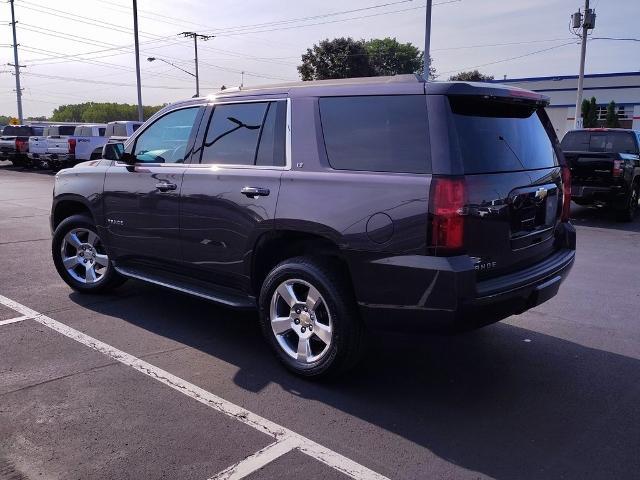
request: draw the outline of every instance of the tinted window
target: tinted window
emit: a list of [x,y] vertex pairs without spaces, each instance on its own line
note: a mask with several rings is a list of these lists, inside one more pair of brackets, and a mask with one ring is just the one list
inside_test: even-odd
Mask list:
[[372,96],[323,98],[319,100],[323,132],[329,163],[334,169],[368,171],[426,173],[430,170],[427,150],[427,138],[428,133],[425,96]]
[[45,127],[31,127],[32,133],[30,134],[36,136],[40,136],[43,134],[44,128]]
[[102,137],[104,137],[105,136],[106,128],[102,127],[101,126],[98,130],[98,135]]
[[573,131],[566,134],[562,141],[561,146],[564,151],[579,151],[602,152],[631,153],[637,153],[638,149],[634,141],[634,136],[633,132],[591,131]]
[[557,165],[557,160],[551,139],[542,122],[541,115],[546,115],[532,106],[464,97],[450,97],[458,144],[465,174],[516,171],[553,167]]
[[174,111],[160,118],[151,125],[137,138],[134,151],[139,162],[162,163],[183,163],[186,155],[186,149],[189,137],[198,111],[198,106]]
[[208,127],[201,163],[236,165],[284,165],[284,115],[286,115],[284,102],[262,102],[260,103],[250,103],[219,105],[215,108]]
[[62,135],[73,135],[75,130],[75,127],[73,126],[60,126],[59,129],[59,134]]
[[132,132],[134,132],[143,124],[133,124],[132,127]]
[[278,103],[270,103],[268,109],[262,130],[260,136],[260,140],[255,164],[265,166],[285,166],[285,140],[284,129],[286,121],[286,105],[283,101]]
[[32,131],[30,127],[26,126],[17,126],[9,125],[4,127],[3,135],[12,136],[28,136],[32,135]]

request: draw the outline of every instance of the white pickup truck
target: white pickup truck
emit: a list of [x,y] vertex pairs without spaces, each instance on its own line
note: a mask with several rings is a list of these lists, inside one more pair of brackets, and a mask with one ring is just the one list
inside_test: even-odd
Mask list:
[[96,158],[100,158],[103,146],[107,143],[106,130],[107,125],[101,124],[76,126],[71,136],[48,137],[47,155],[50,167],[54,170],[58,170],[62,168],[69,167],[81,162],[91,160]]
[[118,142],[122,142],[129,138],[143,123],[138,121],[115,121],[107,123],[107,127],[106,135],[109,139],[109,143]]
[[76,126],[60,125],[52,125],[43,128],[42,135],[30,136],[28,143],[29,147],[27,155],[29,160],[28,163],[32,166],[43,169],[49,168],[49,156],[48,158],[49,137],[61,139],[63,137],[67,137],[73,134]]

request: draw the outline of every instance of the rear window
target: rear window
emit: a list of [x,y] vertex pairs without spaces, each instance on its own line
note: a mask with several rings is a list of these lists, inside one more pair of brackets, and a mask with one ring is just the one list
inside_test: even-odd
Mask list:
[[128,136],[127,133],[126,125],[124,124],[112,124],[107,126],[107,131],[108,135],[106,136],[113,136],[124,137]]
[[4,127],[3,131],[3,135],[10,136],[32,136],[32,131],[31,127],[25,126],[19,126],[9,125]]
[[327,97],[319,100],[321,119],[325,144],[329,162],[332,168],[342,170],[419,173],[427,173],[431,170],[427,151],[428,133],[425,97],[420,95],[399,95],[392,96]]
[[563,151],[578,151],[622,153],[637,153],[638,149],[634,140],[634,134],[631,132],[621,132],[605,131],[601,132],[585,131],[574,131],[566,134],[561,143]]
[[555,167],[558,163],[553,144],[540,116],[546,114],[532,105],[464,97],[449,97],[457,138],[465,174],[520,171]]
[[43,134],[44,128],[45,127],[31,127],[32,133],[30,134],[36,136],[40,136]]
[[75,130],[75,126],[60,126],[59,129],[59,134],[62,135],[73,135]]

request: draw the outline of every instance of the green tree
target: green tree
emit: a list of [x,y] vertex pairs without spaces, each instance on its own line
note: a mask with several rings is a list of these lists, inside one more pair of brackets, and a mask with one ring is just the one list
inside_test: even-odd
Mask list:
[[[113,103],[106,103],[88,102],[80,104],[62,105],[54,110],[51,119],[53,121],[83,122],[88,123],[104,123],[117,120],[138,120],[137,105]],[[164,106],[160,106],[143,106],[143,113],[145,118],[148,118]]]
[[593,128],[598,126],[598,112],[597,105],[595,97],[591,97],[591,100],[584,99],[581,105],[581,110],[583,121],[583,128]]
[[419,74],[423,72],[424,60],[423,52],[419,49],[410,43],[401,44],[394,38],[388,38],[381,39],[372,39],[364,43],[369,57],[369,62],[376,76],[394,75],[403,74]]
[[617,112],[616,103],[612,100],[608,105],[607,109],[605,125],[609,128],[620,128],[620,124]]
[[11,118],[10,116],[0,115],[0,125],[7,125],[9,122]]
[[476,81],[480,82],[484,81],[493,80],[495,76],[489,75],[485,75],[477,70],[471,71],[466,71],[450,76],[449,79],[451,81]]
[[374,76],[374,70],[370,63],[368,53],[365,42],[343,37],[332,40],[325,39],[305,52],[302,56],[302,64],[297,67],[303,81],[316,80]]

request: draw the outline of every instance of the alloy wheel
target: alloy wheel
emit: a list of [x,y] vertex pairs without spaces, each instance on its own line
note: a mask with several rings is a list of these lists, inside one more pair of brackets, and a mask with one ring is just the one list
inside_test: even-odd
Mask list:
[[109,265],[109,261],[99,236],[94,232],[85,228],[74,228],[64,236],[61,246],[61,259],[65,269],[70,276],[75,280],[84,284],[94,284],[100,281],[107,272]]
[[272,331],[279,345],[287,355],[298,362],[306,365],[316,362],[325,356],[329,350],[333,339],[333,325],[331,316],[324,298],[315,287],[308,282],[300,279],[291,279],[283,282],[277,287],[272,296],[270,307],[270,320]]

